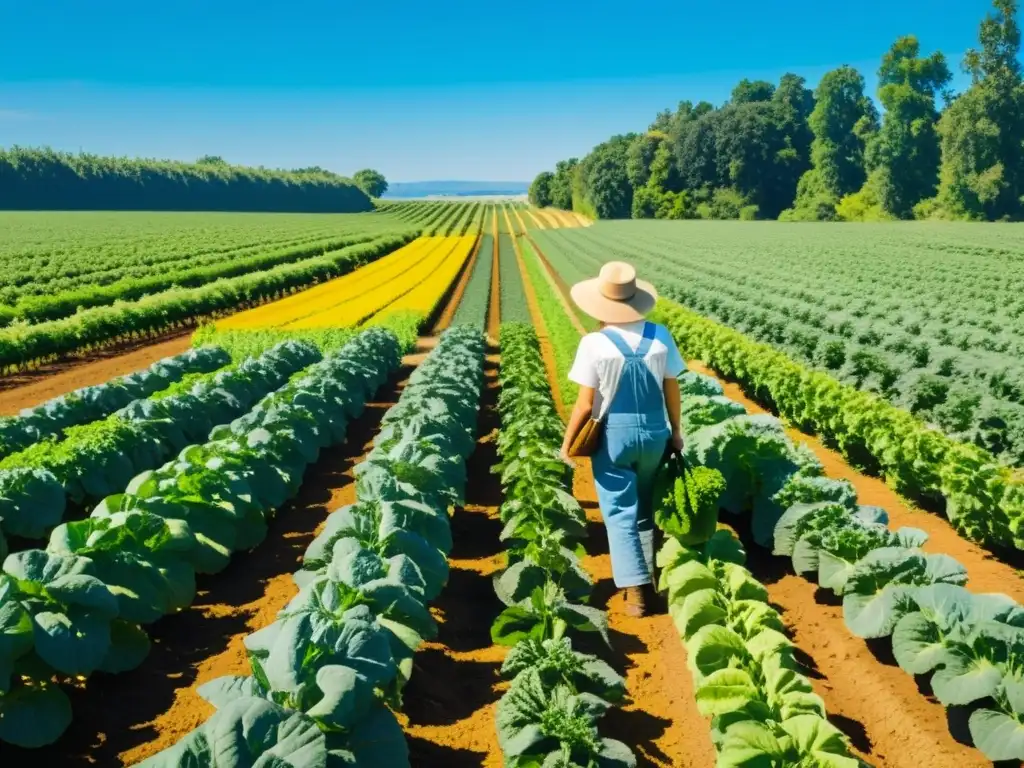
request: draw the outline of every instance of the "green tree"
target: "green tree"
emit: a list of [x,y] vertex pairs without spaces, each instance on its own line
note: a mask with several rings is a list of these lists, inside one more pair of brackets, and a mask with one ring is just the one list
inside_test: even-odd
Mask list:
[[866,180],[865,157],[865,145],[877,127],[877,110],[864,93],[864,79],[855,68],[843,66],[825,74],[815,92],[815,105],[808,122],[814,137],[811,146],[811,168],[800,178],[794,209],[784,212],[789,219],[820,219],[834,216],[835,206],[842,197],[859,190]]
[[972,85],[947,108],[938,124],[942,153],[938,199],[934,203],[924,207],[944,217],[985,220],[1018,219],[1024,217],[1024,88],[1022,84],[1020,59],[1021,33],[1017,20],[1018,3],[1014,0],[994,0],[995,11],[981,23],[979,37],[981,49],[968,51],[963,66],[972,76]]
[[570,158],[569,160],[557,162],[555,171],[550,187],[551,205],[556,208],[567,210],[573,210],[573,177],[577,166],[579,162],[577,158]]
[[552,200],[551,187],[555,177],[553,173],[546,171],[537,175],[531,184],[528,193],[528,198],[531,203],[538,207],[547,207],[552,205]]
[[646,185],[650,176],[652,163],[656,155],[659,146],[663,144],[667,137],[664,132],[656,131],[650,131],[636,137],[630,144],[627,150],[626,163],[626,170],[629,181],[634,190]]
[[772,83],[762,80],[752,81],[748,79],[743,79],[734,88],[731,94],[731,103],[735,105],[757,102],[764,102],[771,101],[775,92],[775,87]]
[[578,178],[577,196],[578,208],[582,208],[584,213],[592,212],[601,219],[629,218],[632,212],[633,190],[627,170],[627,157],[630,146],[636,137],[633,133],[622,136],[615,136],[594,148],[582,162]]
[[938,114],[935,101],[948,85],[952,75],[941,52],[921,59],[919,42],[914,36],[906,36],[897,40],[883,58],[879,73],[878,98],[886,110],[881,128],[871,139],[866,149],[866,161],[869,177],[861,194],[866,198],[862,203],[864,218],[912,218],[915,206],[922,200],[935,194],[941,157],[937,128]]
[[377,171],[370,169],[364,169],[356,172],[353,176],[353,182],[368,195],[375,198],[379,197],[387,191],[388,187],[388,183],[384,176]]

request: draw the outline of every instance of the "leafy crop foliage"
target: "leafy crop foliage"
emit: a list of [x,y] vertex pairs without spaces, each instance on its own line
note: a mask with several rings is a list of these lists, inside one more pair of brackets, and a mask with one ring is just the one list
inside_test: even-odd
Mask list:
[[0,329],[0,368],[11,370],[80,350],[104,346],[119,340],[145,337],[207,317],[278,297],[321,280],[343,274],[392,251],[409,241],[410,235],[404,234],[378,238],[368,243],[350,247],[292,264],[283,264],[268,270],[215,281],[197,288],[176,288],[148,296],[133,302],[91,308],[66,318],[27,326],[16,325]]
[[693,311],[735,329],[849,385],[877,395],[957,439],[984,448],[1008,464],[1024,464],[1024,366],[1022,281],[1018,266],[1024,246],[1019,232],[981,232],[969,227],[939,224],[847,229],[814,224],[747,228],[721,224],[602,223],[595,228],[535,235],[560,270],[570,262],[569,281],[594,273],[602,261],[620,259],[633,263],[666,295]]
[[475,262],[463,296],[452,321],[452,325],[469,325],[481,331],[486,330],[490,300],[493,264],[493,238],[489,235],[485,235],[480,238]]
[[[943,432],[877,394],[838,381],[830,371],[810,369],[785,351],[801,334],[789,334],[779,325],[770,345],[752,341],[737,330],[723,326],[670,301],[663,301],[654,317],[670,327],[684,355],[703,360],[721,374],[738,380],[750,395],[773,408],[798,427],[816,432],[854,463],[877,471],[900,493],[931,506],[944,505],[946,515],[962,535],[992,547],[1024,547],[1024,482],[1019,471],[1000,462],[1013,460],[1007,450],[997,456],[984,447],[1001,434],[1000,440],[1012,440],[1011,422],[986,422],[994,431],[986,431],[988,438],[965,442]],[[557,269],[592,270],[598,263],[583,240],[560,235],[551,258]],[[771,326],[770,318],[755,307],[742,314],[723,309],[723,319],[743,330]],[[620,246],[617,238],[605,241],[604,257],[632,259],[643,241]],[[656,263],[663,274],[666,256],[651,262],[652,254],[665,254],[659,244],[649,254],[636,259],[642,273],[659,274],[652,265]],[[860,334],[872,334],[875,320],[865,321],[854,317],[846,320]],[[921,277],[899,301],[912,301],[905,296],[927,295],[927,280]],[[973,382],[994,375],[987,367],[965,375]],[[787,312],[794,320],[807,315],[795,302]],[[928,299],[933,307],[947,304],[947,299],[934,295]],[[937,376],[938,383],[953,388],[957,379]],[[965,430],[973,418],[969,410],[961,412]],[[821,274],[842,273],[843,267],[835,264]],[[768,305],[772,299],[759,294],[756,306]],[[882,344],[884,339],[864,337],[864,343]],[[826,343],[828,349],[844,357],[847,353]],[[914,367],[901,357],[893,365]],[[957,314],[947,309],[951,324],[957,322]],[[707,275],[714,270],[705,263],[700,272]],[[973,261],[972,269],[985,270],[980,262]],[[715,305],[727,307],[725,295]],[[694,276],[693,285],[706,278]]]
[[[0,573],[0,714],[0,740],[33,748],[56,741],[72,719],[70,704],[60,685],[63,681],[100,672],[125,672],[143,662],[150,645],[142,626],[190,605],[195,593],[195,573],[215,573],[226,566],[232,553],[256,547],[266,535],[268,521],[298,490],[306,466],[317,459],[321,448],[343,441],[349,420],[359,415],[367,399],[399,365],[400,352],[396,338],[382,329],[363,333],[339,351],[314,364],[257,403],[248,413],[214,429],[208,442],[186,446],[169,463],[131,478],[122,492],[105,498],[86,519],[59,525],[52,533],[46,550],[26,550],[8,556]],[[294,349],[290,354],[316,360],[315,351]],[[271,714],[261,720],[270,729]]]
[[[794,446],[776,418],[730,414],[709,407],[701,426],[687,430],[687,455],[693,462],[720,470],[727,481],[720,503],[728,513],[750,515],[755,541],[790,559],[794,570],[842,599],[844,623],[854,636],[872,639],[889,638],[896,661],[909,674],[927,676],[934,695],[944,706],[964,708],[973,744],[991,761],[1024,759],[1024,705],[1019,680],[1024,659],[1024,609],[1005,594],[974,594],[965,589],[967,570],[950,556],[921,551],[928,535],[915,528],[890,529],[884,509],[858,505],[855,491],[847,482],[828,479],[812,453]],[[685,638],[698,685],[698,703],[716,718],[716,737],[723,759],[728,750],[765,750],[778,764],[856,765],[838,758],[841,738],[821,720],[817,699],[788,660],[788,642],[780,641],[778,615],[764,604],[764,590],[739,569],[736,543],[721,530],[707,544],[689,549],[673,538],[658,555],[676,624]],[[682,380],[684,398],[722,391],[715,380],[690,373]],[[736,732],[737,710],[743,710],[741,720],[760,720]],[[768,660],[782,652],[782,662]]]
[[[499,256],[500,313],[503,322],[529,322],[530,318],[523,283],[523,277],[519,268],[512,235],[500,233],[497,237]],[[499,221],[504,222],[504,217],[499,217]]]
[[409,765],[408,747],[392,709],[400,704],[402,688],[412,671],[412,655],[423,641],[436,635],[436,627],[427,607],[447,581],[447,557],[452,545],[448,514],[461,501],[466,479],[464,459],[475,447],[476,416],[483,377],[483,338],[477,330],[461,328],[445,332],[434,351],[412,376],[397,405],[386,414],[372,451],[357,469],[356,502],[335,511],[305,553],[302,569],[294,575],[301,589],[273,623],[244,639],[253,675],[217,678],[201,687],[199,693],[216,707],[218,713],[175,745],[141,763],[149,768],[214,764],[223,768],[257,765],[340,765],[397,768]]
[[600,736],[597,723],[604,711],[625,697],[624,680],[599,658],[574,651],[570,638],[576,634],[598,632],[607,639],[607,616],[587,603],[593,583],[578,559],[586,531],[585,513],[570,493],[572,472],[557,456],[564,428],[552,400],[535,330],[526,324],[508,323],[500,326],[501,361],[499,408],[502,423],[497,445],[502,462],[496,467],[506,496],[499,513],[505,525],[501,537],[508,545],[508,567],[494,578],[495,591],[506,607],[491,627],[494,642],[513,646],[501,669],[511,686],[499,702],[496,715],[499,740],[507,766],[554,765],[583,768],[635,766],[636,760],[626,744]]
[[[667,502],[656,514],[656,522],[668,536],[657,557],[660,590],[666,593],[672,618],[686,648],[699,711],[712,719],[712,739],[719,756],[718,766],[765,765],[796,765],[856,768],[860,763],[850,755],[846,737],[827,720],[824,703],[802,671],[779,613],[769,605],[767,591],[743,565],[747,556],[741,544],[728,530],[713,530],[718,504],[733,512],[746,512],[760,502],[762,514],[777,494],[773,471],[785,463],[795,479],[821,470],[802,453],[769,437],[770,425],[731,414],[708,401],[722,392],[713,379],[688,372],[680,380],[683,399],[701,398],[705,409],[698,426],[686,428],[686,456],[693,469],[688,474],[667,473],[661,482],[673,481],[667,488]],[[694,509],[704,522],[698,529],[683,524]],[[676,506],[680,493],[689,497],[684,505]],[[686,515],[673,514],[685,505]]]
[[46,438],[59,435],[68,427],[93,421],[104,417],[135,400],[149,396],[192,374],[211,372],[229,363],[228,354],[222,349],[210,345],[155,362],[147,369],[116,378],[102,384],[82,388],[49,400],[32,408],[25,409],[17,416],[0,418],[0,458],[27,447]]

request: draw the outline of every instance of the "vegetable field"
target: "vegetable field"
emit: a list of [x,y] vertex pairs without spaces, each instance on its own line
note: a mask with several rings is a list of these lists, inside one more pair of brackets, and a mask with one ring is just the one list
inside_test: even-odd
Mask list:
[[[830,228],[667,222],[611,224],[518,203],[424,201],[381,204],[375,213],[315,216],[17,214],[4,242],[6,329],[18,378],[0,379],[0,578],[0,760],[4,765],[287,766],[668,768],[925,766],[960,768],[1024,761],[1024,585],[1017,571],[1024,513],[1016,414],[1021,313],[1014,268],[1023,251],[1018,230],[924,226]],[[581,335],[597,327],[567,300],[567,287],[615,257],[633,262],[663,293],[653,317],[670,329],[689,364],[680,381],[687,464],[659,476],[654,505],[661,608],[643,619],[629,616],[612,582],[608,546],[588,461],[567,466],[556,454],[577,389],[565,379]],[[156,313],[146,331],[82,330],[147,312]],[[180,347],[148,341],[180,327]],[[133,349],[98,351],[134,335]],[[91,286],[96,299],[66,312]],[[48,362],[72,351],[83,359]]]

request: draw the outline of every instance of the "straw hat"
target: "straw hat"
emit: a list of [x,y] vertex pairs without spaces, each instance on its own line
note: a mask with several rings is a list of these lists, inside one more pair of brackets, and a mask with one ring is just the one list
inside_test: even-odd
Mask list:
[[602,266],[598,277],[577,283],[571,289],[571,296],[576,305],[591,317],[606,323],[626,323],[642,320],[654,307],[657,300],[657,292],[651,284],[636,278],[636,269],[626,262],[608,262]]

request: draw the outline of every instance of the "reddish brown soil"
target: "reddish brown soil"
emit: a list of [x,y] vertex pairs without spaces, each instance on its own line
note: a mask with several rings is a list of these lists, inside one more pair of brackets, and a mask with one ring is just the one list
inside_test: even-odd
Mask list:
[[176,331],[160,340],[140,340],[131,344],[99,350],[89,355],[71,358],[0,378],[0,415],[10,415],[81,387],[104,383],[114,377],[139,370],[162,358],[181,353],[190,347],[190,331]]
[[[634,750],[639,766],[655,766],[659,768],[709,768],[715,764],[715,754],[710,738],[708,722],[698,712],[694,698],[691,677],[686,665],[686,654],[678,634],[669,616],[664,613],[636,619],[623,613],[623,602],[612,581],[607,535],[601,519],[589,460],[579,460],[574,483],[574,494],[585,509],[590,523],[590,535],[584,543],[588,553],[583,562],[595,583],[593,604],[608,611],[612,649],[611,664],[625,676],[631,704],[611,710],[602,725],[602,734],[623,741]],[[608,658],[597,646],[588,650]]]
[[486,382],[479,419],[477,448],[469,459],[465,507],[456,510],[452,519],[454,547],[449,559],[451,569],[449,582],[431,610],[439,621],[439,637],[416,652],[414,672],[404,695],[403,724],[409,737],[412,764],[418,768],[500,767],[502,762],[495,724],[495,708],[504,686],[498,673],[507,649],[491,644],[490,625],[502,608],[494,593],[491,578],[502,566],[504,545],[498,540],[502,526],[497,512],[502,499],[499,479],[489,471],[498,462],[495,439],[500,424],[496,410],[498,356],[488,355],[485,372]]

